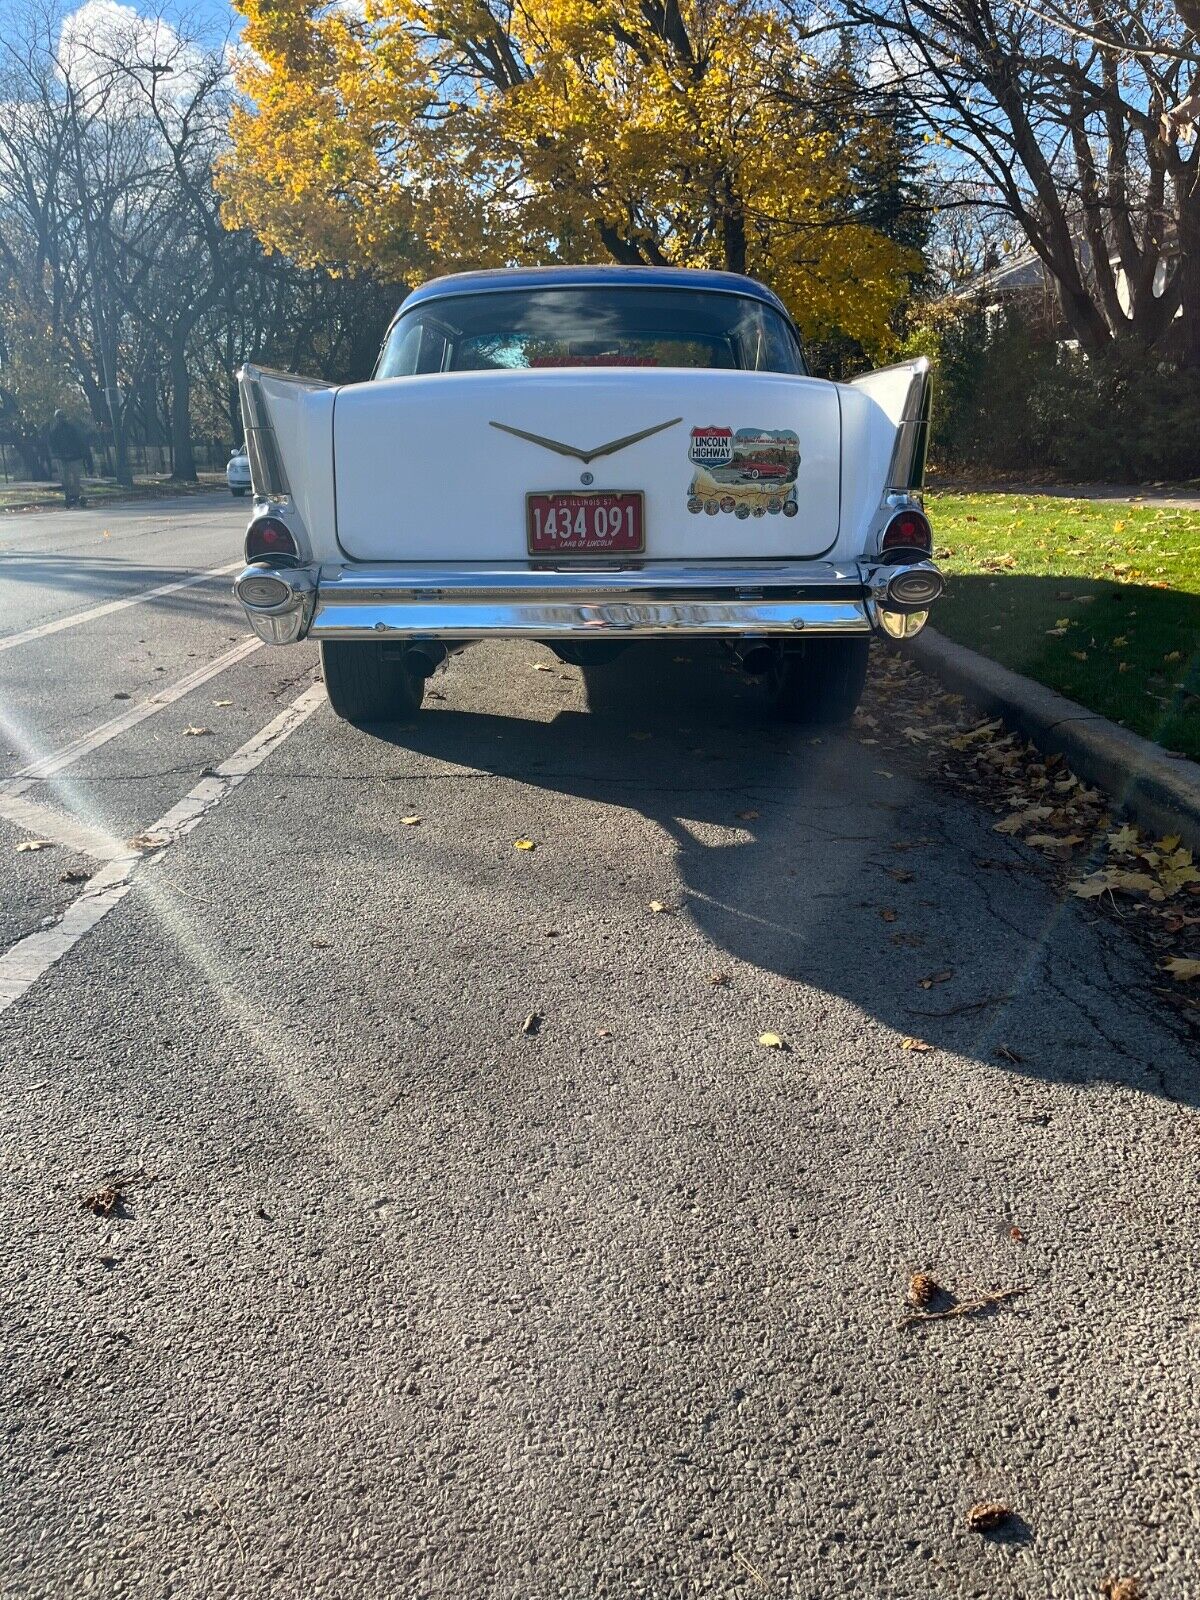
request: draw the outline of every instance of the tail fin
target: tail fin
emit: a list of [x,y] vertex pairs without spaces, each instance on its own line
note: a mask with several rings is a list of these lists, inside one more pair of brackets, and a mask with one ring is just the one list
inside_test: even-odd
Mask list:
[[239,394],[253,489],[257,498],[290,499],[294,493],[288,466],[291,457],[294,472],[303,472],[302,425],[298,402],[307,394],[333,387],[323,380],[296,376],[271,369],[247,364],[238,373]]
[[889,418],[897,430],[887,479],[886,493],[916,493],[923,487],[929,442],[932,390],[929,358],[920,357],[864,375],[853,381],[852,386],[863,390]]

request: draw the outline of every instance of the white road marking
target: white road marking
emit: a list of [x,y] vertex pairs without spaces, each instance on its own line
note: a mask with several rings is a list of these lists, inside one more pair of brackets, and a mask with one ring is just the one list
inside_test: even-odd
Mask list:
[[216,577],[229,575],[246,565],[243,559],[159,586],[137,594],[112,601],[12,634],[0,637],[0,652],[49,635],[90,622],[102,617],[209,580]]
[[22,795],[0,792],[0,816],[21,829],[74,851],[108,862],[128,852],[127,846],[100,828],[92,826],[59,809],[30,800]]
[[58,750],[29,763],[10,778],[0,781],[0,797],[20,794],[39,782],[45,781],[221,673],[261,647],[261,641],[250,637],[144,701],[135,703],[113,718]]
[[15,1003],[130,891],[139,861],[156,862],[170,846],[186,835],[325,701],[324,685],[316,682],[217,768],[140,836],[156,840],[145,852],[128,850],[99,871],[54,926],[37,932],[17,942],[0,957],[0,1013]]

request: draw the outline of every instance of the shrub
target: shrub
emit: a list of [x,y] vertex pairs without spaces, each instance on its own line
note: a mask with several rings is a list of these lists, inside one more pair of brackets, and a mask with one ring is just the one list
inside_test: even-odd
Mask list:
[[1076,349],[1036,334],[1014,306],[992,313],[978,306],[945,303],[926,309],[905,340],[905,354],[928,353],[936,367],[932,461],[940,471],[1005,474],[1051,474],[1072,479],[1139,480],[1157,478],[1185,479],[1200,475],[1200,372],[1183,370],[1138,351],[1119,349],[1102,361],[1092,361]]

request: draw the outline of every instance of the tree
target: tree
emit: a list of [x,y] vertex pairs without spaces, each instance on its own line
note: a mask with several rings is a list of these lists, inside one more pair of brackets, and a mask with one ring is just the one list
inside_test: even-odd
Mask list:
[[245,101],[233,114],[233,155],[222,171],[227,221],[252,227],[267,245],[312,263],[362,264],[398,278],[439,268],[565,259],[714,266],[753,273],[776,287],[809,333],[838,328],[874,348],[883,344],[917,258],[863,216],[853,179],[891,135],[885,125],[829,112],[852,101],[854,83],[839,60],[820,62],[777,8],[757,0],[641,0],[633,5],[587,0],[376,0],[364,10],[306,0],[247,0],[246,58],[239,73]]
[[844,0],[843,15],[870,30],[875,40],[875,80],[905,97],[943,152],[961,193],[977,205],[1005,213],[1016,223],[1057,284],[1064,318],[1087,354],[1099,358],[1117,347],[1180,353],[1187,365],[1200,366],[1200,142],[1184,143],[1200,73],[1197,0],[946,0]]

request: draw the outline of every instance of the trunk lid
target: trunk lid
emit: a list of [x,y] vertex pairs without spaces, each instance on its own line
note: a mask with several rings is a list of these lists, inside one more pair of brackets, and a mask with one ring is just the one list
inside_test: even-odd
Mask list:
[[729,370],[616,368],[533,369],[406,377],[351,386],[337,392],[333,422],[337,538],[347,557],[357,561],[521,562],[527,559],[526,495],[551,492],[630,491],[644,495],[645,560],[817,557],[831,549],[839,532],[841,423],[837,386],[810,378]]

